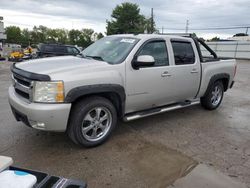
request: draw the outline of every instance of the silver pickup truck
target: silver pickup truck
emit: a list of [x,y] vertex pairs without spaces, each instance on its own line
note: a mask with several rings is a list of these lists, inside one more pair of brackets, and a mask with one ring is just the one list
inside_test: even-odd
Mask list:
[[[13,84],[9,89],[9,102],[14,115],[17,121],[21,121],[33,128],[48,131],[66,131],[70,138],[76,143],[88,147],[95,146],[107,140],[117,123],[118,118],[128,121],[201,103],[205,109],[214,110],[219,106],[223,98],[223,93],[233,86],[236,69],[236,60],[220,60],[212,50],[203,42],[196,38],[189,36],[153,35],[139,34],[141,35],[116,35],[105,37],[91,45],[78,56],[67,56],[38,59],[16,64],[11,67]],[[211,57],[203,57],[200,48],[210,51]]]

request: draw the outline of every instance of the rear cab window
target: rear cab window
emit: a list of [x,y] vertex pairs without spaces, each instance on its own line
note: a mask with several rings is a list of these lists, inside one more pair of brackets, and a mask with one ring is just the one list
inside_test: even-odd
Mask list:
[[178,41],[172,40],[174,41],[171,41],[172,46],[174,55],[175,63],[175,65],[183,65],[194,64],[195,62],[195,55],[191,42],[187,41]]

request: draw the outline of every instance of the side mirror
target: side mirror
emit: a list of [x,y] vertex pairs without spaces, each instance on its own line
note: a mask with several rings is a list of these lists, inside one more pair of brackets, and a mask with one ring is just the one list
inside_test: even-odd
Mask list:
[[146,67],[153,66],[155,64],[155,60],[153,56],[147,55],[141,55],[140,57],[139,55],[135,61],[134,59],[133,66],[136,70],[137,69],[140,67]]

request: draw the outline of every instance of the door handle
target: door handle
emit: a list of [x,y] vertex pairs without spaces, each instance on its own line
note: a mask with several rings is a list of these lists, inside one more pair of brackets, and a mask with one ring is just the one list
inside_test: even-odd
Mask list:
[[162,73],[161,76],[164,77],[170,77],[172,75],[168,73],[170,72],[166,71]]
[[196,69],[192,69],[191,73],[194,74],[194,73],[198,73],[200,72]]

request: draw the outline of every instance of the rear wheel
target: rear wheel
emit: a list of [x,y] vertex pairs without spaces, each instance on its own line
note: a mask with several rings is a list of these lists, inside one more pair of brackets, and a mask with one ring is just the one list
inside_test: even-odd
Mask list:
[[86,147],[93,147],[103,143],[106,141],[115,127],[117,122],[117,116],[116,109],[110,101],[105,98],[99,97],[91,97],[81,101],[73,107],[73,110],[71,114],[70,123],[67,132],[72,141],[78,144],[82,145]]
[[206,109],[210,110],[214,110],[219,107],[222,101],[224,93],[224,87],[222,82],[221,81],[217,81],[212,85],[206,93],[204,97],[201,98],[201,105]]

